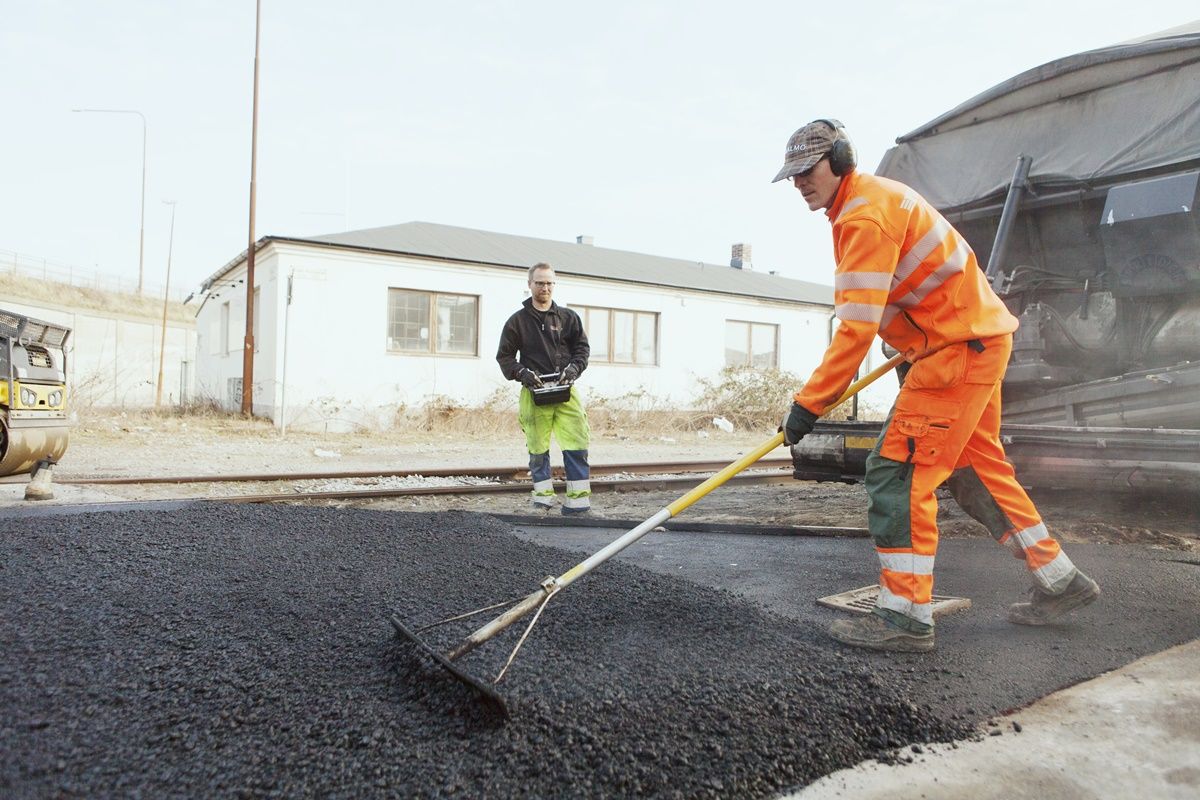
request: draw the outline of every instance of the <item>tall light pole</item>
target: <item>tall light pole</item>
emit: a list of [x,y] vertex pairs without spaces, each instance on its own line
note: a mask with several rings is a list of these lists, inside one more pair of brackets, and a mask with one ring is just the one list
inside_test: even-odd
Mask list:
[[249,231],[247,257],[246,304],[242,381],[241,413],[246,416],[252,415],[254,340],[253,336],[255,243],[256,172],[259,66],[259,39],[261,7],[261,0],[256,0],[256,17],[252,117],[252,141],[249,207]]
[[173,245],[173,233],[175,217],[176,201],[162,201],[171,207],[171,221],[163,304],[162,326],[155,406],[160,406],[162,393],[163,383],[166,332],[167,328],[167,316],[169,297],[169,285],[171,269],[171,260]]
[[102,113],[135,114],[141,118],[143,131],[142,154],[142,182],[139,239],[139,267],[138,290],[139,295],[143,294],[144,278],[144,226],[146,171],[146,133],[147,129],[146,118],[140,111],[120,109],[71,109],[76,113]]

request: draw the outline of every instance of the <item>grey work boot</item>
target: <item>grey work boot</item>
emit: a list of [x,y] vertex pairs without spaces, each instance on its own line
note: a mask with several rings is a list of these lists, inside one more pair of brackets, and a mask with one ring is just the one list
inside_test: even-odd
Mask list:
[[848,645],[876,650],[907,652],[927,652],[933,650],[935,645],[935,636],[932,630],[924,634],[920,634],[905,630],[872,613],[864,617],[848,620],[839,620],[833,623],[829,630],[830,636],[838,641]]
[[1073,610],[1084,607],[1094,601],[1101,594],[1097,583],[1078,570],[1075,576],[1063,592],[1056,594],[1051,594],[1036,586],[1030,590],[1030,601],[1013,604],[1009,607],[1007,618],[1009,622],[1026,625],[1044,625],[1056,622]]

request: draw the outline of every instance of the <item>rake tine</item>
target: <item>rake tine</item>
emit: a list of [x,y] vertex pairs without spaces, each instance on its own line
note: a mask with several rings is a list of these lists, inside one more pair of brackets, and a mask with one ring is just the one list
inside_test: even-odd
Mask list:
[[524,597],[520,597],[512,600],[491,605],[432,623],[413,629],[416,634],[451,622],[463,619],[488,611],[513,605]]
[[[407,628],[399,618],[392,614],[391,621],[400,637],[410,642],[435,661],[458,680],[478,692],[482,699],[507,715],[507,708],[503,699],[493,687],[502,679],[537,622],[551,597],[637,541],[663,522],[678,514],[783,443],[785,435],[781,432],[712,476],[623,535],[558,577],[550,576],[543,580],[537,590],[513,603],[500,603],[425,626],[422,630],[504,606],[510,607],[459,642],[457,646],[445,653],[437,651]],[[490,686],[453,663],[531,614],[532,618],[503,667]],[[904,357],[898,354],[851,385],[833,405],[839,405],[897,365]]]
[[549,592],[542,602],[511,653],[506,663],[493,681],[494,685],[499,683],[509,667],[513,662],[518,652],[538,620],[542,612],[555,592]]

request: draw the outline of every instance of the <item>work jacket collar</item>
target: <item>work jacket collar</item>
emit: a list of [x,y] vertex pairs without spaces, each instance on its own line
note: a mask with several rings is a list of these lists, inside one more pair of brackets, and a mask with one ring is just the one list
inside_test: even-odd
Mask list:
[[836,220],[852,190],[852,185],[857,183],[858,174],[857,170],[853,170],[842,178],[840,185],[833,202],[829,209],[826,210],[826,215],[831,222]]
[[559,311],[559,308],[553,299],[549,308],[544,311],[538,309],[533,306],[533,297],[527,297],[523,302],[523,306],[528,310],[538,315],[553,313],[557,315]]

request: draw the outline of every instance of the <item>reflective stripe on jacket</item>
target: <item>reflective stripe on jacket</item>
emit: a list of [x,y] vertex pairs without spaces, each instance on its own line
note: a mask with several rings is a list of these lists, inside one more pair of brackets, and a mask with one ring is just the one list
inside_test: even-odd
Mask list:
[[845,177],[827,214],[832,223],[835,255],[835,315],[840,322],[821,362],[794,400],[819,415],[848,387],[877,334],[912,363],[948,344],[1012,332],[1019,324],[987,282],[967,241],[930,205],[912,189],[896,181],[854,171]]

